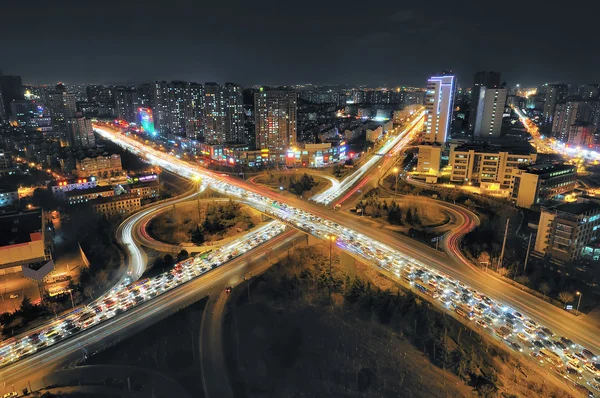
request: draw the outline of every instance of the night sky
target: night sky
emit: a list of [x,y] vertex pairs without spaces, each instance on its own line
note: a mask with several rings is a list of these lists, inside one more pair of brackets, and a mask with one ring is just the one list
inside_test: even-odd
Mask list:
[[462,85],[469,86],[477,69],[502,71],[502,79],[511,84],[533,85],[548,82],[584,83],[600,81],[600,56],[596,16],[583,2],[560,3],[556,8],[549,2],[516,2],[517,6],[506,2],[368,1],[234,1],[230,0],[164,1],[112,0],[86,2],[69,0],[47,1],[14,1],[0,7],[1,19],[0,69],[6,74],[21,75],[25,84],[52,83],[61,80],[68,83],[136,83],[155,80],[232,81],[243,85],[314,83],[318,84],[413,85],[423,86],[428,76],[444,69],[453,69]]

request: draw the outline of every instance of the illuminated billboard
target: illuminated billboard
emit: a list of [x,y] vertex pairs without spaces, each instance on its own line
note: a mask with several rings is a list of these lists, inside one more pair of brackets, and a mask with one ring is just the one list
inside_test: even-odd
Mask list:
[[138,116],[139,124],[144,132],[148,134],[155,134],[155,130],[154,126],[152,109],[148,108],[138,108]]

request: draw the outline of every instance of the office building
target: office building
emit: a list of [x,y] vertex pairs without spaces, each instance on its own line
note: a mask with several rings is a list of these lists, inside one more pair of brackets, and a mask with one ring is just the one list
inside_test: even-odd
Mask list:
[[507,188],[512,185],[513,173],[513,169],[526,164],[534,163],[537,158],[537,154],[533,152],[532,148],[519,145],[510,146],[506,144],[502,145],[484,144],[475,143],[459,145],[451,148],[449,159],[451,170],[451,175],[450,180],[454,182],[460,182],[476,184],[480,184],[482,188]]
[[499,138],[502,125],[502,120],[506,103],[507,93],[506,87],[487,87],[483,86],[478,88],[479,96],[477,99],[478,102],[474,109],[476,113],[473,129],[474,136],[482,139],[491,138]]
[[419,145],[418,159],[417,168],[417,172],[422,173],[436,174],[440,171],[440,167],[442,151],[442,145],[435,143],[429,144]]
[[119,154],[106,155],[108,156],[101,155],[94,157],[88,157],[76,160],[76,170],[73,172],[80,178],[87,178],[93,176],[100,179],[115,177],[123,174],[121,159]]
[[429,143],[445,143],[450,130],[450,126],[452,119],[453,106],[455,86],[455,77],[450,75],[444,75],[440,76],[435,76],[428,79],[425,103],[424,140]]
[[556,104],[552,124],[552,134],[560,140],[566,142],[568,138],[569,128],[578,120],[579,108],[581,101],[580,97],[576,96],[568,98],[566,102]]
[[134,193],[130,194],[124,194],[113,196],[99,198],[89,202],[95,212],[102,214],[107,217],[120,216],[126,216],[141,209],[141,197]]
[[66,193],[75,190],[83,190],[96,187],[97,186],[97,182],[95,178],[78,178],[76,179],[61,180],[52,182],[50,187],[52,192],[56,197],[60,199],[64,199]]
[[284,151],[296,144],[297,132],[297,92],[280,90],[268,90],[262,89],[254,95],[255,115],[256,148],[261,150],[266,149],[270,151]]
[[333,146],[329,141],[328,143],[312,144],[308,143],[300,144],[293,148],[287,150],[286,155],[286,165],[289,167],[324,167],[328,165],[342,163],[347,160],[346,145]]
[[556,104],[565,102],[568,95],[568,85],[564,84],[554,84],[550,85],[546,88],[545,99],[543,109],[542,119],[545,124],[552,125],[555,112]]
[[77,148],[94,148],[96,145],[92,124],[90,120],[82,116],[78,116],[74,117],[66,118],[67,126],[67,135],[69,146]]
[[145,200],[158,198],[160,195],[160,185],[158,179],[149,181],[132,183],[133,184],[123,186],[125,192],[130,194],[134,194],[140,197],[143,201]]
[[533,164],[529,165],[524,165],[513,169],[513,180],[511,188],[511,196],[518,207],[527,208],[544,203],[574,189],[577,184],[577,167],[572,165],[558,164]]
[[491,89],[500,87],[500,72],[482,71],[475,74],[473,86],[471,89],[471,106],[469,116],[469,130],[474,132],[477,115],[480,103],[481,91],[482,88],[489,88]]
[[597,240],[597,232],[600,227],[600,202],[594,198],[582,196],[578,198],[577,202],[565,203],[552,207],[542,209],[534,249],[539,256],[549,255],[551,259],[562,263],[575,261],[583,255],[585,247]]
[[80,205],[99,198],[104,197],[109,197],[115,195],[114,189],[110,186],[96,186],[96,187],[84,189],[79,189],[66,192],[64,196],[67,201],[68,205]]
[[0,97],[2,100],[1,106],[3,109],[0,114],[0,118],[4,120],[9,120],[12,114],[10,105],[12,101],[19,101],[24,100],[24,91],[21,78],[20,76],[15,76],[3,75],[0,70]]

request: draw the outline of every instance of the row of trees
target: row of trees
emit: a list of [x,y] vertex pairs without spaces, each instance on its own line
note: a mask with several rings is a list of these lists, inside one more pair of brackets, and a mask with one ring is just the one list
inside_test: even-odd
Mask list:
[[242,225],[246,228],[252,228],[254,223],[251,217],[243,212],[240,204],[231,200],[223,205],[219,204],[208,208],[204,219],[200,224],[195,227],[191,228],[188,232],[190,239],[194,244],[199,245],[203,244],[208,238],[213,239],[223,236],[229,230],[237,225]]
[[376,197],[371,197],[360,201],[355,208],[361,210],[363,214],[375,218],[382,218],[395,225],[401,225],[406,224],[412,226],[420,226],[422,223],[417,206],[409,206],[404,213],[402,207],[392,200],[388,206],[387,201],[380,202]]

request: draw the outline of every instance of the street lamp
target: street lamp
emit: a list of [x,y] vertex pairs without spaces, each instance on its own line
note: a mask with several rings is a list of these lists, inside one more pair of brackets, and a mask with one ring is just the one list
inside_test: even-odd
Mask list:
[[394,194],[395,198],[397,195],[397,191],[398,183],[399,173],[398,175],[399,170],[398,167],[394,167],[393,170],[394,173],[396,174],[395,179],[395,189]]
[[331,289],[333,284],[332,269],[332,255],[333,245],[337,238],[332,235],[326,236],[329,241],[329,270],[330,276],[329,291],[330,301],[331,299]]
[[580,302],[581,304],[582,293],[578,291],[577,290],[576,295],[579,296],[577,307],[577,312],[579,312]]

